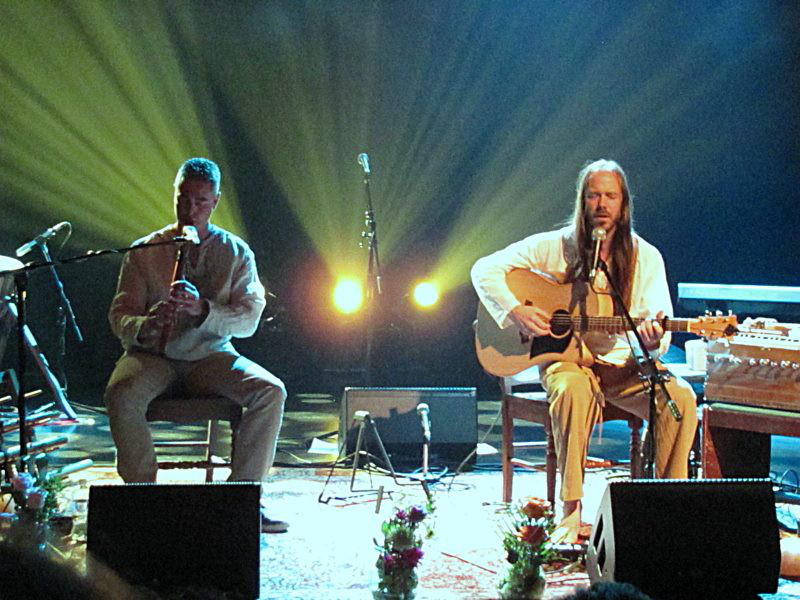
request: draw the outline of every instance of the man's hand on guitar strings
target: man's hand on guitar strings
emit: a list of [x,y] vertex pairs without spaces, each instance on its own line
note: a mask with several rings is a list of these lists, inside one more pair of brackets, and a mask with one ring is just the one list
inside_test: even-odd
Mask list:
[[518,305],[509,313],[509,317],[520,331],[524,334],[530,336],[548,336],[551,334],[550,323],[550,315],[541,309],[531,305]]
[[656,349],[659,345],[664,333],[661,323],[664,317],[664,310],[658,312],[655,319],[647,319],[641,322],[637,328],[645,347],[648,351]]

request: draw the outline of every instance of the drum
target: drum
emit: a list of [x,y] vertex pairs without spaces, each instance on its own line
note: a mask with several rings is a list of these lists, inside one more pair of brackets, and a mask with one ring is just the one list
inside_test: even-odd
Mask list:
[[3,273],[6,271],[22,268],[24,266],[22,262],[14,258],[0,255],[0,299],[8,295],[12,294],[14,287],[14,279],[13,275]]

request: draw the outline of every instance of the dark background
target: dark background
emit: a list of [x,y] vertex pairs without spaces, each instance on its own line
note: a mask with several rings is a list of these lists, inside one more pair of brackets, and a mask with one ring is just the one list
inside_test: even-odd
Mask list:
[[[313,102],[327,102],[332,114],[353,102],[372,107],[339,147],[328,148],[335,168],[354,195],[345,220],[360,225],[361,189],[355,154],[368,149],[374,164],[374,198],[380,235],[399,235],[391,229],[401,202],[394,185],[428,175],[427,152],[436,151],[442,171],[433,192],[416,199],[423,204],[418,216],[384,258],[385,314],[379,336],[378,383],[397,385],[491,385],[474,358],[470,325],[477,302],[464,270],[436,310],[423,313],[409,309],[405,297],[410,283],[438,260],[446,240],[484,176],[516,178],[532,191],[510,198],[484,190],[485,215],[530,203],[531,220],[495,230],[478,221],[485,247],[464,246],[464,264],[525,235],[553,228],[569,214],[575,176],[586,159],[616,158],[628,172],[634,194],[637,231],[663,252],[676,305],[678,282],[798,285],[798,208],[800,13],[797,2],[576,2],[210,2],[158,3],[191,92],[211,99],[203,118],[219,137],[227,156],[226,181],[235,182],[245,236],[257,254],[261,274],[277,297],[265,315],[277,315],[254,338],[237,342],[237,348],[284,378],[291,392],[338,392],[343,384],[358,385],[361,344],[358,319],[329,319],[328,291],[336,277],[287,195],[280,144],[253,141],[253,122],[244,118],[238,102],[289,132],[296,108],[278,84],[265,96],[245,78],[235,98],[228,92],[237,71],[302,72],[312,81],[323,81]],[[58,268],[85,337],[82,345],[67,331],[66,368],[72,397],[95,405],[120,350],[105,321],[120,261],[112,256]],[[12,255],[15,247],[66,215],[7,185],[0,188],[0,254]],[[49,274],[40,271],[30,278],[30,322],[51,362],[57,362],[56,300]],[[452,158],[441,162],[442,146],[405,147],[415,160],[399,162],[397,144],[409,140],[401,127],[424,118],[429,121],[423,141],[435,143],[457,131]],[[79,222],[63,257],[91,248],[126,245],[130,240],[111,231],[81,238]],[[18,168],[12,143],[0,141],[0,163],[4,179]],[[7,85],[16,81],[21,65],[0,61],[0,77]],[[189,39],[184,28],[187,11],[199,36]],[[293,65],[283,63],[288,47],[297,51]],[[498,154],[513,132],[518,145]],[[303,48],[326,49],[322,65],[316,52],[302,53]],[[542,178],[548,177],[546,195],[535,191]],[[157,192],[169,209],[169,189]],[[416,86],[413,102],[406,102],[410,85]],[[278,15],[287,30],[273,30]],[[179,161],[164,168],[174,174]],[[58,94],[46,100],[58,107]],[[678,305],[677,315],[691,316]]]

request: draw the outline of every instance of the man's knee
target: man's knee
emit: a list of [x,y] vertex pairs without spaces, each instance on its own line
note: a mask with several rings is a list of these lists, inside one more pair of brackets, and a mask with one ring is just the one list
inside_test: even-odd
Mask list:
[[288,395],[285,384],[279,379],[271,375],[261,379],[257,396],[257,404],[267,404],[271,406],[280,406],[282,410]]
[[157,395],[151,390],[149,390],[134,378],[126,378],[112,379],[105,389],[103,397],[104,403],[110,416],[122,413],[129,415],[136,413],[144,414],[150,401]]
[[567,410],[571,412],[576,410],[587,411],[593,396],[589,379],[582,373],[571,373],[562,373],[548,380],[547,393],[551,408],[551,412]]
[[690,384],[683,380],[677,380],[670,388],[670,396],[682,415],[687,416],[691,419],[696,419],[696,413],[697,405],[696,396]]

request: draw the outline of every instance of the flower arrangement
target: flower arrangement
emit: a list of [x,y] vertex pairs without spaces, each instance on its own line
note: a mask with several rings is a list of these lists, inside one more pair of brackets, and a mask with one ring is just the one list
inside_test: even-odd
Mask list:
[[397,509],[392,516],[382,524],[381,529],[384,536],[383,544],[375,543],[379,554],[376,564],[379,578],[378,589],[373,592],[374,597],[404,599],[413,598],[418,579],[415,570],[424,554],[421,548],[424,540],[433,536],[433,530],[430,524],[430,516],[435,508],[430,500],[424,507],[417,505]]
[[555,556],[551,543],[551,535],[554,529],[554,517],[552,508],[549,502],[534,497],[508,510],[508,517],[503,533],[503,543],[509,568],[499,587],[500,596],[504,599],[529,598],[540,598],[544,592],[545,582],[542,566]]
[[63,482],[57,477],[40,477],[36,479],[28,472],[21,472],[11,479],[11,493],[16,505],[19,518],[38,523],[46,523],[57,509],[57,495],[63,488]]
[[15,514],[2,513],[3,520],[10,524],[6,531],[7,539],[13,543],[44,548],[47,541],[49,527],[58,507],[58,494],[63,488],[63,482],[59,477],[46,475],[40,472],[37,478],[28,472],[21,472],[9,479],[9,486],[3,486],[3,491],[10,494],[14,502]]

